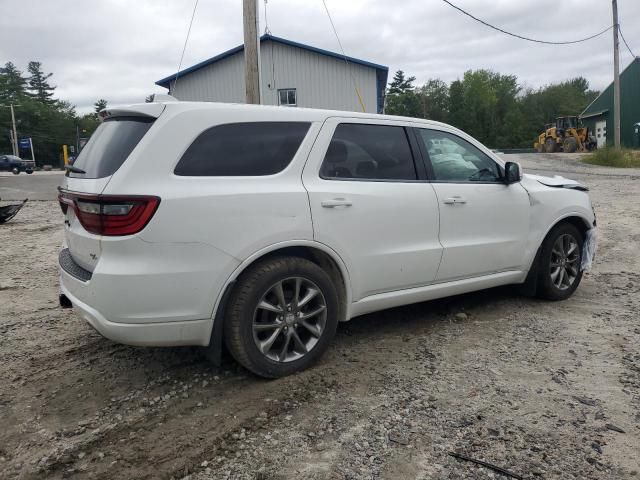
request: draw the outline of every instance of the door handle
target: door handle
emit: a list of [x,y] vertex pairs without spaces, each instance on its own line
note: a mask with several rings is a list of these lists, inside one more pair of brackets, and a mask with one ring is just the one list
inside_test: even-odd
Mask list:
[[452,205],[459,204],[466,204],[467,202],[465,198],[460,196],[453,196],[443,200],[443,203]]
[[352,202],[346,199],[342,198],[334,198],[334,199],[322,201],[321,204],[322,207],[327,208],[344,207],[348,207],[352,206]]

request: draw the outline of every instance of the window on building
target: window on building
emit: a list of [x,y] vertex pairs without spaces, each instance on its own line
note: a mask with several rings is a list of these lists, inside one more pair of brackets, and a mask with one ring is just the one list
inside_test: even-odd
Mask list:
[[219,125],[206,130],[197,137],[184,154],[173,172],[180,176],[261,176],[275,174],[285,169],[293,159],[311,124],[304,122],[250,122]]
[[279,105],[286,106],[297,106],[297,98],[296,89],[280,89],[278,91],[279,101]]
[[321,177],[327,179],[391,180],[416,180],[417,176],[414,161],[404,127],[364,124],[346,124],[339,124],[335,131],[322,165],[320,173]]

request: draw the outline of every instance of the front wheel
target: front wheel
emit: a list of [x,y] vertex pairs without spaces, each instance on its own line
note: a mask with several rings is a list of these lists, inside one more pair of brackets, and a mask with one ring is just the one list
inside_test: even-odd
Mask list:
[[584,239],[582,235],[575,226],[567,223],[555,226],[547,236],[543,243],[539,260],[538,296],[550,300],[563,300],[569,298],[577,288],[582,277],[581,263]]
[[555,153],[557,150],[557,144],[555,140],[550,137],[545,140],[545,152],[548,153]]
[[282,377],[307,368],[325,352],[334,336],[338,321],[339,304],[336,290],[330,277],[322,268],[306,259],[294,257],[284,257],[266,260],[252,267],[241,275],[231,296],[224,331],[225,344],[232,355],[241,365],[260,376],[268,378]]

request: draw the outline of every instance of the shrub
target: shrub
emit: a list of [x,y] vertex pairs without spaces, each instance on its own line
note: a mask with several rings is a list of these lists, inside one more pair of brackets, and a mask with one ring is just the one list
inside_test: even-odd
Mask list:
[[622,148],[618,149],[608,146],[599,149],[584,158],[584,162],[595,165],[625,168],[640,168],[640,151]]

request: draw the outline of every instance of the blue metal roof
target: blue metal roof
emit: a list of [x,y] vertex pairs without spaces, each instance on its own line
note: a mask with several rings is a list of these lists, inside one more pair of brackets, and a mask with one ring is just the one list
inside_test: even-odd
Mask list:
[[[165,88],[170,88],[170,82],[177,78],[181,77],[231,56],[244,50],[244,45],[240,45],[218,55],[173,74],[155,82],[156,84]],[[345,58],[342,54],[337,53],[311,46],[267,34],[260,37],[261,43],[269,40],[278,43],[299,48],[341,60]],[[352,63],[369,67],[378,70],[378,75],[379,81],[383,79],[386,87],[388,67],[381,65],[347,56],[346,59]]]

